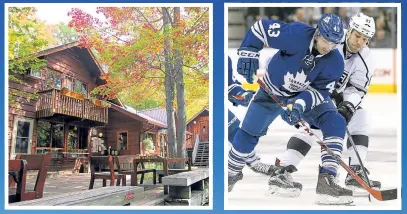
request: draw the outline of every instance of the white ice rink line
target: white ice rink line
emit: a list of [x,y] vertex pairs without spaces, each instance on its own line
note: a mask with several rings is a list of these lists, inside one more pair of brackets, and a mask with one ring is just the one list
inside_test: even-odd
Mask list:
[[[298,167],[298,171],[293,174],[294,180],[303,184],[303,190],[299,198],[284,198],[268,194],[268,176],[259,175],[246,168],[243,170],[244,176],[243,180],[238,182],[232,192],[228,194],[228,199],[225,204],[225,209],[281,209],[285,210],[318,209],[401,209],[401,199],[386,202],[376,201],[372,196],[372,202],[368,201],[367,197],[354,197],[354,206],[325,206],[315,205],[315,190],[320,159],[320,147],[315,143],[307,156]],[[369,178],[381,181],[383,189],[395,188],[398,187],[401,174],[400,168],[398,164],[398,156],[400,152],[398,149],[398,133],[401,118],[400,107],[396,95],[369,94],[366,98],[363,107],[369,112],[372,122],[369,152],[367,156],[367,167],[371,173]],[[256,150],[265,162],[274,163],[276,155],[280,154],[285,150],[287,141],[297,130],[289,126],[281,119],[277,119],[269,128],[267,135],[261,138]],[[245,108],[238,107],[232,110],[239,118],[243,118],[245,113]],[[340,167],[339,171],[340,175],[340,184],[343,185],[347,173]],[[343,156],[343,160],[347,160],[347,152],[345,151]]]

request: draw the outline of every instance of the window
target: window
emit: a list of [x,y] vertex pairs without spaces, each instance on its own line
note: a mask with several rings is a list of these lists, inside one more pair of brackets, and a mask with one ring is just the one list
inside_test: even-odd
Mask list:
[[15,152],[18,153],[28,153],[29,138],[30,138],[29,134],[30,128],[30,122],[24,121],[18,121],[17,133],[16,138]]
[[80,127],[76,125],[69,125],[67,133],[67,146],[65,147],[64,143],[65,135],[64,124],[53,123],[45,121],[39,120],[37,128],[37,143],[36,154],[43,154],[48,152],[52,152],[52,157],[64,157],[64,151],[68,152],[66,157],[82,157],[87,152],[88,148],[88,133],[89,129]]
[[11,150],[11,157],[14,158],[17,153],[31,153],[31,148],[33,127],[34,121],[33,119],[23,118],[19,118],[17,117],[14,122],[12,147]]
[[118,135],[118,149],[121,150],[126,150],[128,145],[128,133],[126,132],[119,132]]
[[70,77],[65,77],[65,82],[64,87],[71,91],[74,91],[74,79]]
[[41,71],[40,69],[36,69],[30,68],[27,73],[28,75],[36,78],[41,78]]
[[88,128],[84,128],[76,126],[70,125],[68,130],[68,134],[67,157],[85,157],[86,154],[88,149]]
[[76,80],[75,91],[75,92],[82,93],[86,97],[88,92],[87,89],[87,85],[81,81],[80,80]]
[[62,124],[58,124],[52,123],[45,121],[38,121],[37,134],[37,144],[36,153],[39,154],[43,154],[48,152],[52,152],[52,157],[63,157],[64,139],[64,125]]
[[51,123],[44,121],[39,121],[37,126],[37,147],[50,147],[51,131]]
[[59,89],[61,89],[61,77],[59,73],[53,70],[49,69],[48,69],[46,74],[45,85],[45,90],[54,88]]
[[54,124],[52,127],[52,143],[51,147],[54,148],[64,148],[64,129],[63,124]]
[[79,144],[79,130],[77,126],[69,126],[68,135],[68,150],[71,149],[77,149]]
[[80,128],[79,131],[79,144],[78,149],[82,149],[87,150],[88,148],[88,138],[89,128]]
[[145,133],[143,139],[143,145],[145,149],[150,150],[155,150],[154,137],[155,135],[151,133]]

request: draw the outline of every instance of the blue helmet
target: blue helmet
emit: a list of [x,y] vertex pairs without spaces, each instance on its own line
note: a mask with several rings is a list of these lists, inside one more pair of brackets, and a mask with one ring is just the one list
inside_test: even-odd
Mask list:
[[317,24],[317,29],[318,27],[319,32],[323,37],[325,39],[330,42],[336,43],[336,44],[340,42],[344,34],[343,26],[340,18],[337,16],[333,14],[324,14],[320,19]]

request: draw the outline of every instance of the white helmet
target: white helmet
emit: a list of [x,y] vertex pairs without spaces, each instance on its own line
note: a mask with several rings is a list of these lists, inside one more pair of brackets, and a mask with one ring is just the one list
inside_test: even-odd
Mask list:
[[349,25],[349,33],[352,29],[356,29],[355,30],[369,38],[371,38],[374,36],[375,32],[375,22],[373,18],[365,15],[361,12],[356,15],[352,17],[351,17]]

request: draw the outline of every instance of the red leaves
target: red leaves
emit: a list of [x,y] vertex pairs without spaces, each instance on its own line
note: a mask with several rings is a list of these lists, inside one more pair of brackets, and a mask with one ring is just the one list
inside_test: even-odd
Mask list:
[[[108,73],[101,76],[107,84],[97,88],[97,92],[107,97],[113,97],[120,93],[132,93],[131,99],[141,99],[146,96],[151,96],[152,91],[163,90],[162,77],[164,75],[160,69],[165,69],[163,58],[165,36],[169,35],[171,41],[170,58],[174,58],[173,51],[176,49],[180,51],[184,63],[191,67],[199,68],[208,63],[209,35],[209,15],[204,13],[208,8],[181,8],[181,11],[178,24],[168,26],[167,35],[163,35],[162,24],[162,13],[161,8],[100,7],[95,12],[105,15],[105,19],[99,19],[90,15],[79,9],[74,8],[68,13],[72,20],[68,26],[75,28],[80,35],[79,39],[83,47],[94,48],[97,52],[97,60],[102,64],[108,67]],[[153,77],[152,85],[148,84]],[[200,77],[196,77],[198,83]]]

